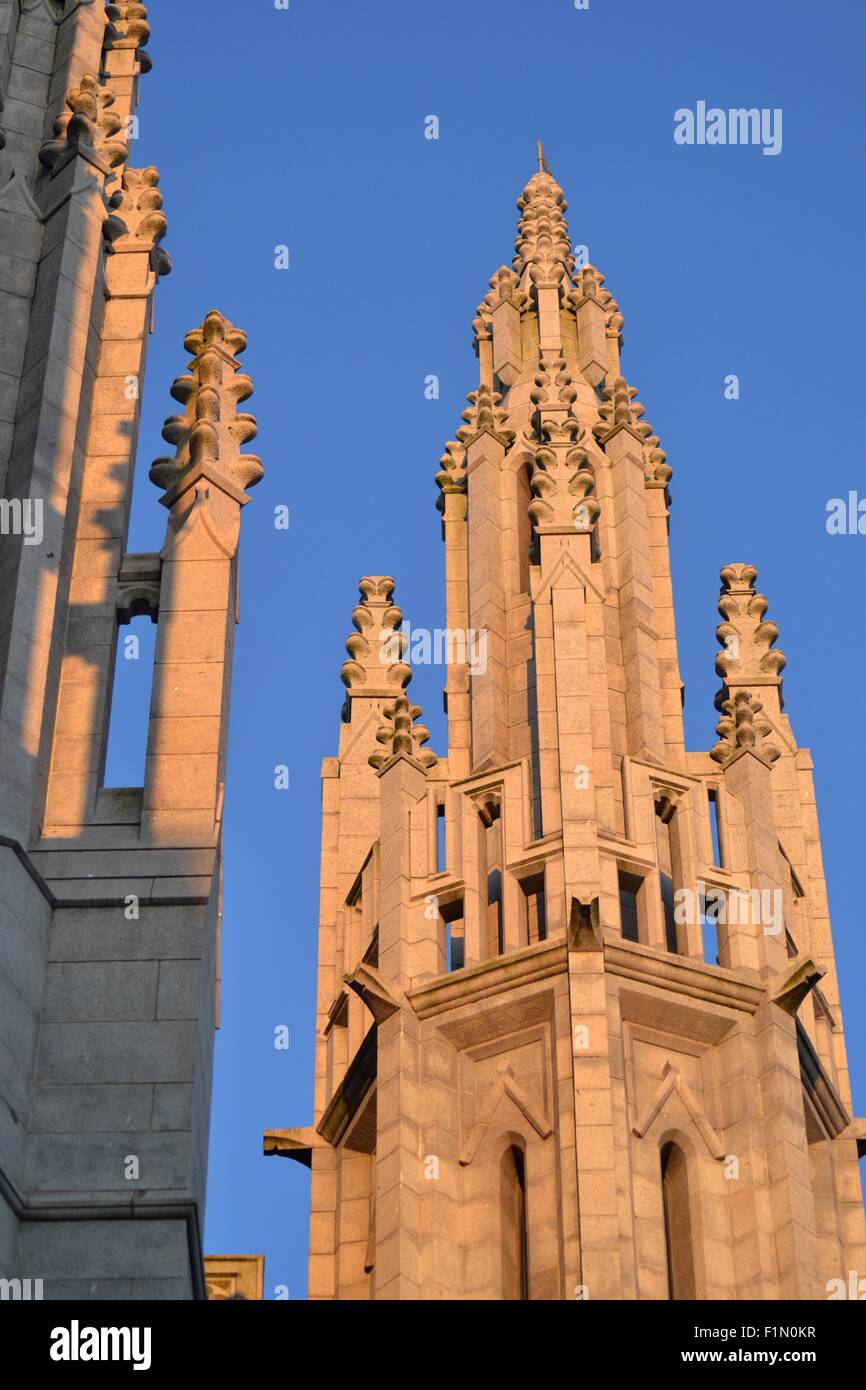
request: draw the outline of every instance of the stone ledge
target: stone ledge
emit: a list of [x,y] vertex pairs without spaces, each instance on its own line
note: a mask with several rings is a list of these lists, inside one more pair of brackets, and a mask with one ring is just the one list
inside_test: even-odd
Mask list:
[[529,984],[567,972],[567,946],[563,936],[551,941],[545,941],[435,979],[407,991],[407,998],[417,1015],[422,1019],[496,995],[516,984]]
[[604,945],[605,969],[608,973],[654,986],[659,986],[716,1005],[724,1005],[750,1014],[755,1013],[765,997],[765,985],[736,972],[678,955],[659,952],[637,943],[606,939]]

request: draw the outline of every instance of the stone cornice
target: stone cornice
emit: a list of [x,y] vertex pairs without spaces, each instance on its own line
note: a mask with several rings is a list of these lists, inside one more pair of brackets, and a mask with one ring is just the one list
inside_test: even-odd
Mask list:
[[720,966],[711,966],[682,956],[659,952],[638,943],[606,939],[604,945],[605,970],[610,974],[698,999],[714,1005],[721,1005],[750,1014],[754,1014],[766,997],[764,983],[746,979],[743,975]]
[[564,936],[528,947],[419,985],[407,991],[407,999],[418,1016],[423,1019],[500,994],[509,986],[531,984],[565,972],[567,968],[567,948]]

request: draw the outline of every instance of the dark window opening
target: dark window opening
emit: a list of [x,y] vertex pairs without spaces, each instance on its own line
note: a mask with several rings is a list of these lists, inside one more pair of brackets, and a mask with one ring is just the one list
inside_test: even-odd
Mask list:
[[639,895],[644,883],[638,876],[619,870],[619,890],[621,933],[623,939],[634,942],[640,942],[639,924]]
[[445,807],[444,803],[439,803],[436,808],[437,853],[436,872],[443,872],[446,867],[446,834]]
[[719,916],[724,904],[724,899],[719,892],[714,890],[709,904],[704,896],[700,898],[700,920],[702,936],[702,946],[704,962],[711,965],[721,965],[721,939],[719,929]]
[[488,953],[490,957],[503,954],[504,950],[504,933],[502,891],[502,878],[501,869],[495,868],[488,875]]
[[678,953],[678,943],[673,880],[669,874],[660,873],[660,888],[665,927],[666,946],[668,951],[674,954]]
[[523,896],[523,918],[525,925],[523,936],[524,943],[529,945],[547,940],[546,898],[545,893],[544,873],[542,872],[521,881],[520,885]]
[[465,962],[464,938],[457,924],[446,923],[445,947],[446,951],[446,968],[448,973],[462,969]]
[[444,924],[444,938],[445,970],[448,974],[465,966],[465,945],[464,906],[462,898],[440,906],[440,915]]
[[713,861],[716,866],[723,867],[722,846],[720,823],[718,792],[714,789],[710,789],[708,793],[708,799],[713,849]]
[[511,1145],[503,1155],[500,1166],[500,1197],[502,1232],[502,1295],[504,1300],[521,1301],[529,1299],[529,1257],[525,1161],[523,1151],[516,1145]]
[[687,1161],[683,1151],[676,1143],[668,1142],[661,1149],[661,1173],[669,1296],[670,1300],[694,1300],[696,1296]]
[[497,796],[492,796],[478,807],[480,884],[486,897],[486,940],[481,943],[486,959],[492,959],[504,952],[503,891],[502,875],[503,855],[501,809]]
[[667,796],[663,796],[657,801],[655,819],[660,895],[664,924],[666,948],[672,955],[680,952],[676,918],[676,890],[681,871],[675,807]]

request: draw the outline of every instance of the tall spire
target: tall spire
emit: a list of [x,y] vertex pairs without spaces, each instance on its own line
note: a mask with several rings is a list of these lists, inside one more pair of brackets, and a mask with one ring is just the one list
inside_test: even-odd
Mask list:
[[569,278],[574,268],[567,226],[564,214],[568,206],[561,188],[554,178],[538,141],[538,171],[530,178],[516,204],[521,214],[512,265],[516,273],[522,276],[529,266],[538,268],[530,276],[535,281],[547,282],[551,278],[560,279],[564,270]]
[[[819,1299],[835,1272],[864,1266],[866,1231],[854,1206],[858,1135],[852,1126],[808,752],[799,749],[780,709],[781,656],[752,565],[722,569],[719,738],[712,748],[686,749],[668,542],[668,460],[620,359],[622,315],[596,267],[571,275],[564,198],[538,144],[536,169],[522,193],[516,261],[495,271],[474,322],[478,369],[468,408],[439,463],[446,594],[448,752],[437,760],[406,686],[410,673],[391,578],[366,577],[343,672],[351,705],[336,757],[324,759],[314,1128],[266,1132],[265,1149],[302,1156],[312,1166],[311,1291],[319,1299],[432,1300],[597,1299]],[[717,1165],[734,1153],[741,1165],[736,1183]]]

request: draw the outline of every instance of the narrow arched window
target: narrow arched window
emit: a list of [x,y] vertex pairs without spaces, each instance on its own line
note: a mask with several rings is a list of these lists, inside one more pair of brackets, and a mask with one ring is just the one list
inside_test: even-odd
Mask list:
[[525,1163],[524,1153],[517,1145],[511,1145],[504,1152],[500,1166],[500,1192],[502,1251],[502,1296],[504,1300],[527,1300],[529,1296],[529,1274]]
[[661,1172],[669,1295],[671,1300],[692,1300],[696,1298],[692,1231],[686,1154],[675,1142],[668,1142],[661,1148]]

